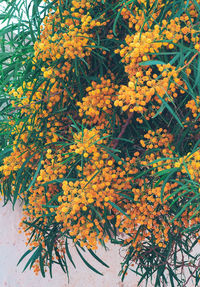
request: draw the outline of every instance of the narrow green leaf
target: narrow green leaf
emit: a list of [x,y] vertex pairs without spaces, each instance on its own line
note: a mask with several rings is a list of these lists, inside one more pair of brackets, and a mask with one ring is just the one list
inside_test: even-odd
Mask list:
[[176,120],[183,129],[183,125],[180,120],[176,113],[174,111],[166,101],[161,97],[157,94],[160,99],[163,103],[163,104],[168,110],[171,114]]
[[42,155],[38,165],[37,169],[34,175],[32,180],[27,189],[26,191],[27,193],[32,186],[33,186],[40,171],[42,164],[41,163],[43,159],[43,157]]
[[185,210],[187,207],[191,205],[192,201],[193,201],[198,198],[200,197],[200,194],[197,194],[197,195],[191,198],[181,209],[174,217],[171,221],[172,222],[178,218]]
[[156,60],[149,60],[151,61],[140,62],[139,65],[142,66],[151,65],[149,66],[154,65],[165,65],[167,64],[162,61]]
[[109,200],[108,203],[113,207],[119,211],[119,212],[123,214],[128,218],[131,220],[130,216],[122,209],[114,203]]
[[98,261],[103,265],[108,268],[110,267],[103,261],[94,253],[92,249],[88,249],[89,253]]
[[87,261],[83,256],[77,247],[76,245],[76,249],[80,257],[87,267],[89,268],[96,273],[103,276],[103,274],[97,270],[91,265],[87,262]]
[[33,252],[33,250],[37,247],[33,247],[33,249],[31,249],[27,250],[19,260],[17,264],[17,267],[25,257],[32,252]]
[[23,272],[26,270],[29,265],[30,265],[30,269],[34,263],[39,256],[40,256],[42,249],[42,245],[39,245],[39,246],[35,251],[31,257],[26,264],[23,270]]
[[40,254],[39,259],[40,270],[42,275],[45,279],[44,263],[44,259]]
[[76,268],[75,264],[72,258],[71,254],[69,250],[67,238],[66,237],[65,246],[66,253],[70,261],[74,267],[75,268]]

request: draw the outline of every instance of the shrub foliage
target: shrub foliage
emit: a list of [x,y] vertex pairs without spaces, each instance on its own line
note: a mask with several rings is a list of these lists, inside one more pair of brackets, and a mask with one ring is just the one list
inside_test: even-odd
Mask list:
[[47,269],[52,276],[52,264],[57,262],[68,275],[68,262],[73,262],[69,248],[69,240],[73,243],[82,260],[94,271],[100,273],[84,259],[83,251],[88,250],[94,258],[107,266],[95,253],[99,245],[106,247],[106,243],[120,244],[124,252],[120,274],[123,280],[128,271],[132,271],[140,276],[140,281],[153,282],[154,286],[187,286],[188,282],[193,280],[193,286],[199,286],[200,254],[193,255],[192,251],[200,239],[200,129],[199,125],[200,109],[200,60],[199,15],[200,5],[198,0],[136,0],[111,1],[107,0],[47,1],[36,0],[28,1],[14,0],[8,2],[0,17],[8,24],[0,31],[1,43],[0,61],[1,65],[1,77],[0,160],[1,193],[5,204],[10,200],[14,206],[18,198],[23,201],[23,217],[19,227],[25,232],[29,249],[19,260],[32,253],[24,269],[29,266],[44,276]]

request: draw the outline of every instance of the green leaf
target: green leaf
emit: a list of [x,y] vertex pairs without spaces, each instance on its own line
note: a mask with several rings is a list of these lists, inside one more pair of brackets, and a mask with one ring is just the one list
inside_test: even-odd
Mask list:
[[33,249],[31,249],[27,250],[19,260],[17,264],[17,267],[25,257],[32,252],[33,252],[33,250],[37,247],[33,247]]
[[43,256],[40,255],[39,258],[40,270],[43,277],[45,278],[44,264],[44,260]]
[[65,273],[69,274],[68,273],[68,268],[64,261],[60,255],[60,254],[57,247],[54,247],[54,250],[57,257],[58,262],[60,266],[64,272]]
[[176,113],[174,111],[166,101],[161,97],[157,94],[158,98],[159,97],[163,104],[168,110],[171,114],[176,120],[183,129],[183,125],[180,120]]
[[87,262],[87,261],[83,256],[77,247],[78,246],[75,246],[78,253],[83,262],[84,262],[86,266],[96,273],[103,276],[103,274],[97,270],[91,265]]
[[0,156],[0,160],[1,160],[6,156],[8,156],[6,155],[12,151],[12,148],[8,147],[6,148],[5,149],[1,151]]
[[121,15],[121,12],[123,8],[123,6],[122,6],[117,15],[115,18],[113,25],[113,33],[116,37],[117,36],[116,31],[116,27],[118,20]]
[[93,205],[89,204],[90,209],[92,209],[96,214],[98,216],[100,220],[103,220],[102,216],[100,214],[97,210]]
[[186,209],[186,208],[190,206],[192,202],[193,201],[198,198],[200,197],[200,194],[197,194],[197,195],[191,198],[181,209],[174,217],[171,221],[172,222],[178,218]]
[[161,190],[161,201],[163,204],[163,199],[164,189],[167,183],[172,176],[173,174],[177,172],[177,168],[173,169],[172,170],[166,177],[163,183]]
[[35,251],[31,257],[26,264],[23,270],[23,272],[26,270],[29,265],[30,265],[30,269],[34,263],[38,258],[40,255],[42,251],[42,245],[40,244],[39,246]]
[[134,141],[124,138],[113,138],[113,140],[122,141],[127,142],[133,144],[134,144]]
[[126,194],[122,193],[118,193],[118,195],[119,195],[124,198],[125,198],[130,201],[134,201],[134,198],[129,196]]
[[14,190],[13,203],[13,209],[16,202],[18,195],[20,185],[23,180],[22,175],[23,172],[27,163],[29,162],[32,157],[34,157],[34,156],[37,152],[38,151],[34,152],[31,156],[30,155],[22,165],[20,169],[21,170],[18,170],[15,181],[16,182]]
[[38,165],[37,169],[34,175],[32,180],[27,189],[26,191],[27,193],[32,186],[33,186],[40,171],[42,164],[41,163],[43,159],[43,157],[42,155]]
[[153,65],[165,65],[167,64],[162,61],[156,60],[150,60],[148,61],[138,63],[140,64],[138,65],[142,66],[151,65],[149,66]]
[[170,173],[174,173],[180,169],[178,168],[172,168],[170,169],[162,170],[158,172],[155,173],[156,176],[162,176]]
[[74,267],[75,268],[76,268],[75,264],[73,260],[70,252],[69,249],[68,245],[69,245],[66,237],[65,246],[66,253],[70,261]]
[[128,218],[131,220],[130,216],[122,209],[117,205],[109,200],[108,203],[113,207],[119,211],[119,212],[123,214]]
[[94,253],[92,249],[88,249],[89,253],[98,261],[103,265],[108,268],[110,267],[103,261]]

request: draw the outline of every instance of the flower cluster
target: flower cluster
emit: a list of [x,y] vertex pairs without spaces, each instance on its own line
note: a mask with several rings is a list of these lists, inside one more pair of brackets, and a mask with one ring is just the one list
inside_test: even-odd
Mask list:
[[[91,5],[86,1],[72,1],[71,11],[65,10],[61,18],[60,10],[58,5],[56,10],[53,14],[51,13],[43,20],[42,32],[39,40],[34,43],[34,55],[33,62],[35,66],[38,62],[42,61],[43,65],[41,69],[45,78],[50,79],[51,83],[56,82],[56,78],[59,77],[63,79],[68,79],[67,75],[72,67],[72,61],[78,58],[82,59],[89,57],[92,51],[96,46],[93,40],[94,36],[90,31],[95,27],[106,26],[106,21],[103,21],[103,16],[99,21],[92,18],[89,12]],[[52,62],[58,61],[57,67],[53,67]]]
[[91,86],[86,88],[86,92],[89,93],[84,97],[82,98],[82,102],[77,102],[77,104],[80,108],[79,109],[79,114],[81,117],[86,116],[88,116],[89,120],[84,119],[83,117],[83,123],[88,123],[92,120],[93,123],[101,127],[99,128],[104,128],[105,124],[108,124],[108,120],[106,120],[106,115],[109,116],[112,114],[113,105],[113,101],[115,100],[116,91],[118,90],[118,85],[115,85],[113,82],[115,78],[114,75],[111,75],[111,79],[101,78],[101,83],[93,82],[92,81]]
[[[157,272],[160,283],[160,265],[163,272],[172,272],[171,264],[176,266],[176,250],[180,250],[189,257],[190,251],[183,248],[200,240],[199,182],[200,178],[199,126],[200,116],[199,78],[199,60],[200,44],[198,12],[197,5],[199,1],[166,1],[162,0],[115,1],[75,0],[71,1],[46,1],[48,12],[43,20],[30,62],[32,69],[28,75],[21,74],[22,79],[13,83],[4,89],[5,96],[10,99],[6,109],[6,124],[0,119],[1,138],[0,171],[1,191],[6,202],[10,200],[15,203],[17,199],[23,200],[23,216],[20,226],[27,236],[27,244],[31,250],[36,250],[30,263],[37,275],[40,270],[43,274],[55,262],[67,269],[65,259],[67,254],[71,262],[67,240],[71,239],[76,248],[87,248],[93,255],[99,244],[105,245],[109,241],[120,244],[126,249],[121,273],[125,275],[131,265],[137,263],[143,277],[147,279]],[[173,273],[173,281],[180,275]],[[188,260],[189,268],[195,267]]]
[[[126,45],[122,44],[119,48],[115,50],[115,53],[119,53],[125,66],[125,72],[127,73],[129,81],[127,85],[121,85],[115,105],[121,107],[123,111],[136,112],[143,115],[148,120],[154,116],[160,108],[163,102],[162,98],[164,97],[165,101],[169,101],[173,102],[177,96],[178,92],[183,93],[188,87],[179,75],[182,68],[178,68],[170,63],[165,64],[164,62],[156,59],[157,56],[164,47],[168,50],[172,50],[176,49],[176,45],[181,41],[192,42],[195,49],[199,49],[198,43],[199,39],[198,32],[192,22],[189,21],[189,17],[186,15],[180,18],[170,19],[169,24],[165,18],[160,25],[157,24],[152,27],[147,29],[147,24],[146,22],[143,34],[142,32],[136,28],[137,32],[131,35],[127,35],[125,39]],[[138,122],[142,123],[144,121],[138,118]],[[156,66],[156,69],[152,69],[152,64]],[[190,69],[185,72],[190,74]],[[161,7],[165,4],[160,3]],[[130,17],[132,18],[134,14]]]

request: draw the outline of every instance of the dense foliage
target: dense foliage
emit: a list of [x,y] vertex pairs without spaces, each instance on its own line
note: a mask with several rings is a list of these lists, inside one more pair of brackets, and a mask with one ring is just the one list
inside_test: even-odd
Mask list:
[[71,239],[80,256],[87,265],[97,272],[84,258],[82,252],[85,248],[98,260],[104,264],[95,252],[99,244],[106,246],[107,241],[121,245],[125,253],[120,273],[123,279],[130,269],[140,276],[140,281],[151,282],[156,286],[184,286],[193,281],[193,286],[198,286],[200,279],[200,254],[191,253],[200,240],[200,103],[200,27],[199,22],[200,0],[136,0],[111,1],[107,0],[48,1],[35,0],[29,1],[14,0],[6,3],[6,7],[0,18],[8,23],[0,32],[1,42],[0,62],[1,66],[0,98],[1,110],[0,126],[1,138],[0,168],[1,188],[4,203],[11,201],[14,205],[18,199],[23,201],[23,217],[20,226],[27,236],[28,251],[25,255],[32,254],[25,267],[32,266],[36,274],[40,271],[44,277],[47,269],[52,273],[52,264],[57,262],[68,275],[68,260],[73,262],[67,242]]

